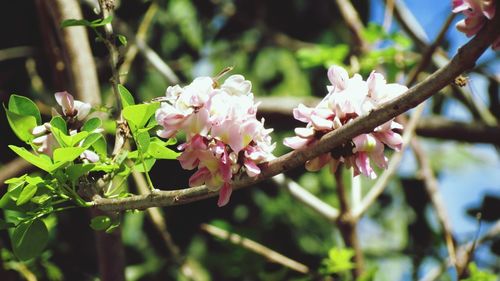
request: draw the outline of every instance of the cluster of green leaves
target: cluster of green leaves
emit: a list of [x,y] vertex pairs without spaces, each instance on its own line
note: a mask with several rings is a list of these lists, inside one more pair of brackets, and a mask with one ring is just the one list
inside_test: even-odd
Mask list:
[[[53,116],[45,127],[51,129],[45,134],[51,134],[57,143],[50,155],[37,152],[38,147],[33,142],[35,136],[31,133],[35,127],[42,125],[41,115],[35,103],[26,97],[15,95],[11,96],[6,110],[8,122],[16,135],[30,147],[31,151],[26,148],[13,145],[8,146],[18,155],[44,172],[32,174],[10,179],[5,182],[8,186],[7,191],[0,201],[0,208],[17,214],[6,221],[0,221],[0,228],[13,228],[11,235],[13,252],[20,260],[27,260],[37,256],[43,251],[48,240],[48,230],[42,218],[52,213],[78,206],[85,207],[92,206],[81,195],[93,190],[107,197],[125,196],[129,194],[120,189],[121,184],[116,184],[116,178],[120,178],[122,184],[133,170],[146,173],[151,169],[157,159],[175,159],[179,154],[165,146],[175,144],[175,139],[165,142],[149,133],[157,126],[154,114],[160,103],[135,104],[131,94],[124,86],[119,85],[120,93],[124,107],[122,114],[129,126],[136,149],[129,152],[124,148],[116,157],[109,158],[106,139],[99,129],[102,125],[102,120],[97,117],[90,118],[75,128],[75,120],[62,116]],[[119,220],[103,217],[95,217],[90,224],[94,229],[110,231],[118,225]],[[84,161],[80,156],[87,150],[95,152],[99,157],[99,161],[95,162]],[[107,184],[107,188],[97,186],[98,179],[103,179]]]

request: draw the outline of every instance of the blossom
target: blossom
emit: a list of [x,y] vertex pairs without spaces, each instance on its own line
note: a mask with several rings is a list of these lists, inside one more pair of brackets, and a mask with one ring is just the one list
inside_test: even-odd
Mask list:
[[[456,28],[460,31],[466,34],[467,37],[470,37],[476,34],[483,26],[487,20],[491,20],[495,15],[495,0],[453,0],[452,3],[453,8],[452,11],[454,13],[458,13],[462,12],[465,16],[465,19],[461,20],[456,24]],[[500,49],[500,37],[493,42],[492,47],[495,51]]]
[[[316,107],[312,108],[300,104],[293,111],[294,118],[305,123],[307,127],[301,127],[294,129],[296,136],[285,138],[284,144],[293,149],[302,149],[314,146],[323,135],[339,128],[356,118],[367,114],[381,104],[390,101],[406,91],[407,87],[397,84],[388,84],[382,74],[373,71],[365,82],[358,73],[350,77],[346,70],[338,66],[331,66],[327,74],[331,85],[327,86],[327,95]],[[349,167],[353,167],[355,175],[362,174],[373,179],[376,175],[371,165],[371,160],[380,168],[387,168],[387,159],[384,154],[384,146],[397,150],[401,149],[402,143],[401,135],[394,130],[401,130],[402,126],[392,119],[376,128],[370,133],[360,135],[330,152],[319,156],[306,162],[305,166],[308,171],[316,171],[329,164],[332,171],[336,170],[339,163],[344,163]]]
[[72,95],[65,91],[63,92],[59,92],[55,93],[55,97],[57,102],[62,108],[63,115],[70,118],[75,117],[80,121],[84,120],[88,115],[91,109],[91,105],[74,99]]
[[270,134],[273,130],[264,128],[264,120],[256,120],[257,105],[254,101],[251,82],[247,80],[241,75],[232,75],[220,86],[210,77],[198,77],[190,84],[184,87],[177,85],[169,87],[166,92],[166,97],[155,114],[156,119],[161,128],[156,132],[158,136],[166,138],[173,137],[180,131],[186,132],[186,142],[177,147],[182,152],[178,159],[183,169],[189,170],[198,169],[189,179],[189,186],[195,186],[205,184],[210,190],[219,191],[218,205],[223,206],[228,203],[232,191],[231,184],[234,177],[244,173],[251,177],[257,176],[261,171],[258,165],[273,158],[272,152],[275,146],[271,141]]
[[[74,135],[79,132],[83,123],[81,122],[71,122],[75,120],[84,121],[87,117],[91,109],[91,105],[74,99],[72,95],[65,91],[55,93],[56,102],[60,105],[62,111],[62,115],[67,118],[68,124],[69,134]],[[34,145],[38,146],[37,151],[52,157],[54,149],[61,147],[51,130],[51,126],[49,122],[43,124],[32,129],[32,133],[35,137],[32,141]],[[99,161],[99,156],[94,152],[90,150],[85,150],[80,156],[81,160],[94,163]],[[92,132],[102,132],[102,128],[97,128]],[[53,114],[60,115],[57,110],[53,109]],[[82,140],[79,145],[83,145],[83,140]]]

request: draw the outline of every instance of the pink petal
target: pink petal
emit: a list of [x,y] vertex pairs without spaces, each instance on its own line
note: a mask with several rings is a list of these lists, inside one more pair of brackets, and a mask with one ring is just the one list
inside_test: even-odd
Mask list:
[[62,91],[64,92],[56,92],[55,94],[55,98],[58,104],[62,107],[63,111],[64,116],[73,116],[74,114],[74,100],[73,96],[68,93],[67,91]]
[[333,121],[325,119],[313,114],[312,116],[311,114],[311,121],[313,125],[316,130],[332,130],[333,126]]
[[349,80],[349,76],[346,70],[341,67],[334,65],[329,68],[327,74],[329,79],[333,86],[340,91],[345,89],[347,86],[347,81]]
[[356,154],[355,161],[356,166],[359,170],[360,172],[366,176],[372,178],[370,179],[374,179],[377,177],[370,164],[370,162],[369,158],[366,153],[362,152]]
[[293,149],[299,149],[307,145],[310,141],[310,139],[307,139],[296,136],[292,137],[288,137],[283,140],[283,144]]
[[219,198],[217,204],[220,207],[224,206],[229,202],[232,191],[232,189],[229,183],[224,183],[224,184],[220,190],[219,193]]
[[193,187],[195,186],[199,186],[206,182],[211,176],[211,173],[205,166],[194,173],[189,179],[189,186]]
[[313,111],[313,109],[306,106],[302,104],[299,104],[298,107],[293,109],[293,115],[295,119],[303,122],[307,123],[310,121],[310,117]]
[[244,163],[245,169],[246,167],[246,172],[249,177],[254,177],[258,175],[261,171],[259,167],[251,160],[249,159],[245,159]]

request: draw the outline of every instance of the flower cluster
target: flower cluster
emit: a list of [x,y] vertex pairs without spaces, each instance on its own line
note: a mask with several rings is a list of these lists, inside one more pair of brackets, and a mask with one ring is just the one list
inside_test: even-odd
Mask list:
[[[61,112],[59,112],[54,108],[51,113],[55,116],[61,115],[65,118],[68,125],[69,133],[71,135],[77,134],[81,126],[89,114],[91,109],[91,105],[74,99],[72,95],[65,91],[55,93],[55,99],[61,108]],[[53,150],[59,147],[59,144],[52,133],[50,132],[51,126],[49,123],[45,123],[32,129],[32,134],[36,137],[32,143],[38,146],[37,152],[52,156]],[[86,149],[80,156],[81,160],[86,160],[91,162],[95,162],[99,161],[99,156],[94,152]]]
[[274,146],[269,135],[272,129],[264,129],[264,120],[259,121],[255,118],[258,104],[254,104],[251,82],[247,80],[241,75],[231,75],[219,88],[216,81],[209,77],[198,77],[191,84],[184,87],[177,85],[168,87],[165,100],[155,114],[157,122],[164,128],[156,132],[160,137],[167,138],[174,137],[178,131],[184,131],[186,135],[186,142],[177,147],[183,152],[178,158],[182,167],[188,170],[199,168],[189,179],[189,186],[195,186],[204,184],[212,190],[219,190],[218,206],[222,206],[228,203],[231,193],[231,183],[236,174],[245,173],[252,178],[260,173],[260,168],[256,165],[273,158],[272,151]]
[[[327,87],[328,93],[322,101],[313,109],[300,104],[293,112],[294,118],[307,124],[307,126],[295,129],[296,136],[284,139],[284,145],[294,149],[299,149],[314,146],[323,135],[348,123],[359,116],[366,115],[380,104],[388,101],[398,96],[407,90],[407,87],[397,84],[387,84],[385,78],[379,73],[373,72],[365,82],[358,73],[350,78],[346,70],[338,66],[331,66],[328,71],[328,75],[331,85]],[[306,162],[306,169],[310,171],[316,171],[329,163],[333,172],[336,170],[339,163],[343,162],[349,167],[353,167],[355,175],[362,174],[374,179],[376,175],[370,164],[370,158],[378,167],[387,168],[387,159],[384,155],[384,144],[395,150],[400,150],[402,143],[401,135],[392,130],[401,130],[403,126],[393,120],[391,120],[375,128],[373,132],[359,135],[347,143],[329,153],[321,155]]]
[[[452,0],[453,10],[454,13],[458,13],[462,12],[466,18],[458,22],[456,26],[458,30],[466,34],[467,37],[470,37],[477,33],[480,30],[487,20],[491,20],[495,14],[495,0]],[[495,50],[500,50],[500,37],[493,42],[492,48]]]

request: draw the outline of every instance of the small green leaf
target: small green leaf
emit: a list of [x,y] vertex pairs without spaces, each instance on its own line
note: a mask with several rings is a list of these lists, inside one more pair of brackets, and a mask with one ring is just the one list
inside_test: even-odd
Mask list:
[[149,144],[148,154],[157,159],[175,159],[181,154],[170,149],[155,142],[153,142]]
[[37,219],[24,223],[19,224],[14,230],[11,237],[12,245],[13,250],[15,255],[21,260],[25,261],[35,257],[39,255],[44,249],[48,241],[48,232],[47,228],[45,224],[42,220]]
[[27,177],[27,174],[25,174],[19,177],[16,177],[8,179],[3,182],[6,184],[10,184],[24,182],[26,177]]
[[141,132],[137,134],[136,138],[138,149],[139,150],[143,153],[146,153],[148,149],[150,142],[150,138],[149,133],[145,132]]
[[55,116],[51,119],[50,124],[53,129],[54,127],[58,129],[65,134],[69,133],[68,132],[66,123],[64,119],[60,116]]
[[72,147],[78,144],[90,134],[86,131],[82,131],[74,135],[69,136],[64,133],[57,128],[52,128],[51,130],[54,136],[58,142],[61,146],[62,147]]
[[30,141],[36,137],[31,133],[33,128],[37,126],[37,122],[35,117],[30,115],[22,115],[11,111],[7,109],[5,109],[9,125],[19,139],[25,142]]
[[46,202],[51,199],[51,196],[48,194],[42,194],[38,196],[33,196],[33,199],[32,197],[31,202],[36,203],[34,204],[40,205],[44,204]]
[[123,116],[127,121],[131,127],[132,131],[137,131],[136,130],[144,127],[144,126],[155,112],[158,107],[159,107],[159,103],[150,103],[148,104],[130,105],[122,110]]
[[85,139],[81,145],[81,147],[85,147],[87,149],[91,146],[97,141],[100,139],[104,138],[103,137],[101,134],[97,133],[90,133]]
[[[144,165],[141,161],[137,161],[134,166],[134,169],[139,172],[149,172],[154,165],[156,161],[156,159],[152,158],[151,158],[144,159],[144,164]],[[146,166],[146,170],[145,171],[144,166],[145,165]]]
[[99,155],[101,159],[103,159],[107,157],[107,143],[104,137],[101,134],[100,138],[95,141],[92,145],[92,147],[97,154]]
[[111,226],[112,222],[111,218],[107,216],[97,216],[93,218],[92,219],[90,225],[92,229],[99,231],[105,230],[109,227]]
[[104,19],[98,19],[91,22],[90,26],[92,27],[96,27],[103,26],[112,22],[114,16],[110,15]]
[[27,161],[39,168],[48,172],[52,172],[52,162],[48,158],[35,155],[24,148],[22,147],[18,147],[13,145],[9,145],[9,148],[13,150],[14,152]]
[[95,166],[95,164],[77,164],[69,166],[66,170],[66,173],[71,181],[76,182],[79,178],[87,173],[92,170]]
[[86,131],[90,133],[101,126],[102,124],[101,118],[95,117],[86,121],[82,128],[82,131]]
[[135,103],[134,99],[132,95],[122,84],[118,84],[118,89],[123,107],[124,108],[125,108],[131,105],[135,105]]
[[127,38],[123,35],[119,34],[117,35],[118,39],[123,46],[127,46]]
[[83,147],[64,147],[60,148],[54,149],[53,156],[54,163],[63,162],[70,162],[74,160],[80,156],[86,149]]
[[30,184],[26,186],[25,186],[19,196],[16,202],[17,207],[26,203],[35,195],[38,188],[37,185],[34,185]]
[[39,110],[35,103],[33,101],[26,97],[13,94],[13,95],[10,96],[9,101],[8,107],[9,111],[22,115],[27,115],[32,116],[36,118],[36,122],[39,126],[42,122],[41,115]]
[[83,19],[79,20],[75,19],[68,19],[61,22],[60,27],[63,28],[69,27],[72,26],[91,26],[91,22],[88,21]]

